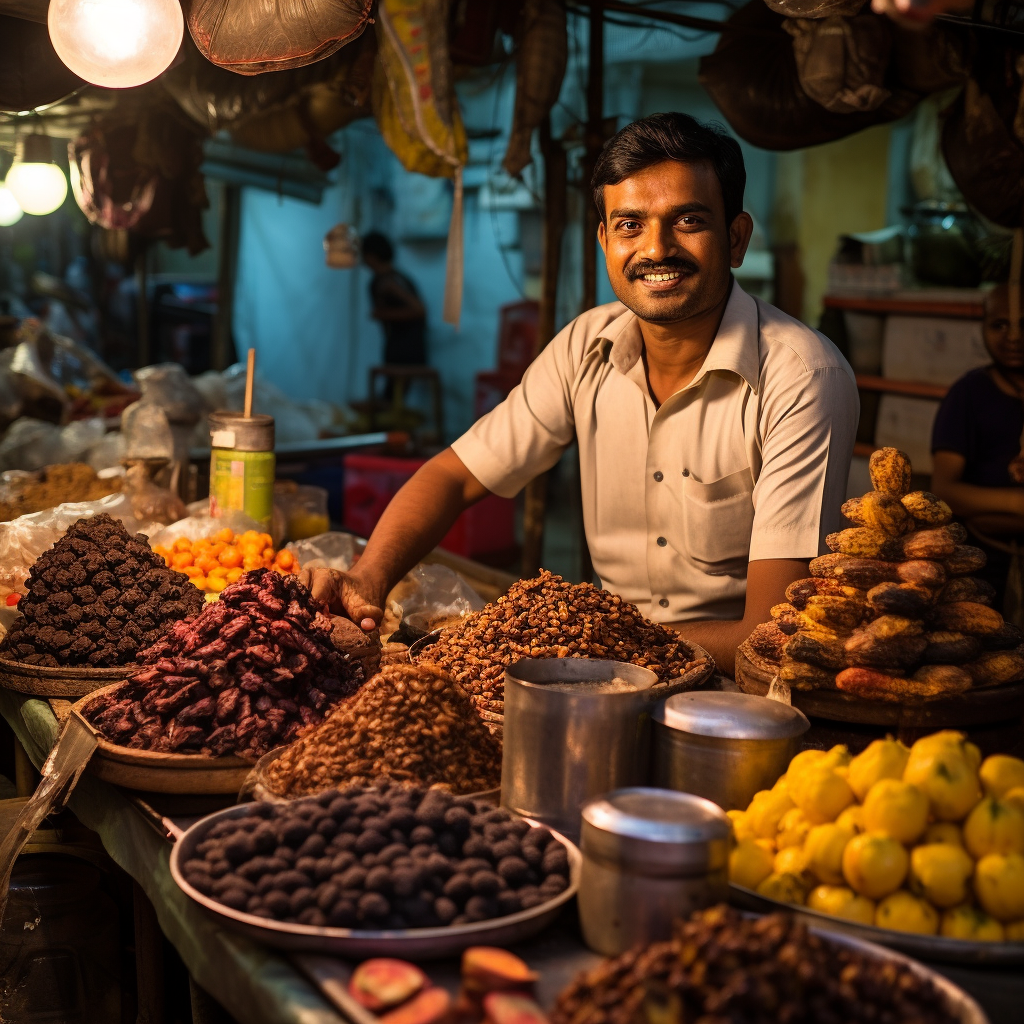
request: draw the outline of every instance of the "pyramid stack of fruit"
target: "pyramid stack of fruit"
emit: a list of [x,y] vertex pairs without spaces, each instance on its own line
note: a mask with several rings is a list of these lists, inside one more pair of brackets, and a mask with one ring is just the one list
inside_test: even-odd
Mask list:
[[978,749],[957,732],[943,731],[919,740],[909,749],[893,739],[876,740],[852,760],[846,746],[799,752],[772,790],[758,792],[746,811],[730,811],[736,842],[730,857],[730,881],[772,898],[864,924],[910,932],[970,940],[1024,942],[1024,760],[997,754],[982,761]]
[[835,688],[867,699],[891,701],[928,700],[1024,679],[1024,633],[992,607],[996,594],[990,584],[969,575],[985,566],[984,552],[966,543],[967,529],[953,521],[949,505],[926,491],[911,492],[911,465],[905,453],[887,447],[871,455],[870,470],[874,490],[843,505],[843,515],[858,525],[827,536],[832,553],[812,560],[810,579],[797,581],[786,590],[787,602],[772,608],[773,625],[763,626],[744,648],[755,659],[774,643],[780,679],[795,689]]

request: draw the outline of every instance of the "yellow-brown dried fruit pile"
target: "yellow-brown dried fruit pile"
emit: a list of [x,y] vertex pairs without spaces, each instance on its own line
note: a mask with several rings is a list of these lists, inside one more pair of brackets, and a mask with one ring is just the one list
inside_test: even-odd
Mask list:
[[869,699],[896,702],[921,702],[1024,679],[1024,633],[992,608],[996,593],[989,583],[969,575],[985,566],[984,552],[966,543],[967,533],[947,504],[928,492],[910,492],[911,466],[908,457],[897,449],[883,448],[872,455],[869,468],[875,490],[843,504],[843,514],[856,525],[827,537],[832,552],[810,562],[811,578],[795,582],[786,591],[787,602],[771,609],[775,627],[760,628],[740,649],[762,671],[775,666],[782,681],[797,689],[837,689]]
[[722,905],[698,912],[678,925],[674,939],[634,949],[579,976],[559,995],[550,1024],[634,1024],[638,1021],[670,1020],[714,1024],[741,1022],[748,1024],[823,1024],[827,1022],[891,1021],[918,1024],[952,1024],[960,1018],[932,982],[899,963],[885,963],[811,933],[789,914],[777,913],[758,918],[745,918],[737,911]]
[[584,657],[630,663],[656,671],[661,682],[676,681],[690,674],[696,680],[707,666],[675,631],[646,619],[635,605],[589,583],[573,584],[544,569],[538,578],[518,581],[503,597],[441,633],[438,641],[421,653],[417,661],[442,665],[486,710],[502,710],[504,669],[521,658],[551,658]]
[[104,514],[77,521],[54,546],[42,554],[33,565],[26,583],[28,595],[18,603],[23,616],[14,622],[0,647],[0,655],[34,665],[108,667],[133,663],[139,652],[158,641],[175,622],[196,616],[203,606],[203,595],[180,573],[166,567],[162,559],[151,550],[144,536],[131,537],[121,523]]
[[381,777],[428,786],[441,784],[460,794],[486,791],[501,785],[501,746],[479,719],[465,691],[436,665],[388,665],[364,685],[357,694],[338,707],[318,728],[291,746],[267,768],[269,788],[279,795],[293,797],[316,793],[335,786],[367,782]]
[[91,467],[82,463],[67,463],[48,466],[38,474],[6,485],[7,499],[0,502],[0,521],[12,520],[21,516],[52,508],[61,503],[93,501],[121,490],[121,477],[100,479]]

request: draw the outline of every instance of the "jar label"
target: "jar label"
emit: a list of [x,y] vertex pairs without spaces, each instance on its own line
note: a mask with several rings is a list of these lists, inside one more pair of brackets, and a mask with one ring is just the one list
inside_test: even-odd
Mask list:
[[227,511],[242,511],[269,532],[271,525],[273,509],[273,493],[275,477],[275,456],[273,452],[246,452],[216,447],[211,454],[210,495],[210,515],[216,518]]

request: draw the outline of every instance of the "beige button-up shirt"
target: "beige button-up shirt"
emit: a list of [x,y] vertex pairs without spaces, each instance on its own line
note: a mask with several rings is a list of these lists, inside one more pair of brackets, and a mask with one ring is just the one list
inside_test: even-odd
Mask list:
[[552,467],[574,438],[578,440],[585,530],[595,568],[606,588],[637,604],[643,613],[657,621],[742,618],[748,560],[813,558],[823,551],[825,534],[841,527],[841,514],[859,414],[859,400],[853,372],[836,347],[822,335],[745,292],[734,282],[720,328],[703,365],[691,383],[656,408],[646,381],[639,320],[619,302],[589,310],[565,327],[540,355],[508,398],[454,443],[454,452],[489,491],[511,498],[535,475]]

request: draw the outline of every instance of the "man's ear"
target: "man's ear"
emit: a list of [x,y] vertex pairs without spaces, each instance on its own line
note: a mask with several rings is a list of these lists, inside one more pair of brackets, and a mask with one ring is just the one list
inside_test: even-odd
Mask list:
[[604,254],[607,255],[607,234],[604,220],[603,219],[599,222],[597,234],[598,240]]
[[738,268],[742,263],[752,235],[753,227],[753,220],[747,212],[741,212],[734,219],[729,229],[730,253],[730,260],[732,268]]

